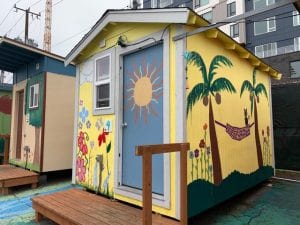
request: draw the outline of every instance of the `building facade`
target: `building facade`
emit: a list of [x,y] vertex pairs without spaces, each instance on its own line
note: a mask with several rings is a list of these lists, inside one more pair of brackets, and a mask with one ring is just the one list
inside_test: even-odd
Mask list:
[[174,7],[186,7],[193,8],[193,0],[142,0],[143,9],[144,8],[157,8]]
[[[290,4],[280,8],[274,9],[263,14],[257,15],[249,18],[246,23],[246,34],[247,40],[246,47],[254,53],[257,57],[264,58],[299,51],[300,49],[300,16],[298,12],[295,8],[293,4]],[[279,0],[252,0],[248,1],[245,1],[246,11],[251,11],[257,8],[261,8],[275,3]]]

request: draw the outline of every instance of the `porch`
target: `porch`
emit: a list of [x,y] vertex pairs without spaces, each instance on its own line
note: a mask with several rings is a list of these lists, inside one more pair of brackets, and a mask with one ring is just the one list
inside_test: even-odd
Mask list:
[[23,185],[31,184],[32,189],[37,187],[37,186],[39,175],[36,173],[26,170],[22,168],[16,167],[9,165],[0,165],[0,195],[5,195],[9,194],[9,189],[12,187]]

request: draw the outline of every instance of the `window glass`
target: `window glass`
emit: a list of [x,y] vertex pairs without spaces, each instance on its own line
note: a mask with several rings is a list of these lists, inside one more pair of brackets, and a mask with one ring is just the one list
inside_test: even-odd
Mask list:
[[39,84],[33,84],[35,85],[31,85],[30,88],[29,104],[29,108],[34,108],[38,107],[39,95]]
[[300,37],[296,37],[295,39],[294,37],[294,50],[296,51],[300,51]]
[[239,36],[239,24],[232,24],[234,25],[230,25],[230,36],[234,38]]
[[253,1],[254,5],[254,10],[257,9],[259,9],[267,6],[268,5],[274,4],[275,2],[275,0],[255,0]]
[[110,70],[109,68],[110,66],[109,59],[110,61],[109,56],[108,56],[101,58],[96,61],[96,81],[100,81],[101,80],[109,77]]
[[236,2],[232,2],[232,3],[227,4],[227,17],[230,17],[236,15]]
[[204,6],[208,4],[209,4],[209,0],[195,0],[195,8]]
[[210,11],[201,15],[204,19],[205,19],[211,23],[212,22],[212,18],[213,14],[212,16],[212,11]]
[[293,11],[293,26],[299,26],[300,24],[300,15],[298,11]]
[[258,35],[270,32],[276,31],[276,21],[275,17],[269,17],[271,18],[263,19],[263,20],[258,22],[254,22],[254,34],[257,35]]
[[290,65],[290,73],[292,78],[300,78],[300,61],[294,61],[296,62],[291,62]]
[[255,54],[256,56],[261,58],[268,57],[272,56],[277,55],[277,44],[275,41],[274,43],[270,43],[262,45],[256,46],[255,49]]
[[166,7],[172,4],[172,0],[159,0],[159,7],[162,8]]
[[96,108],[110,107],[110,84],[108,83],[105,84],[101,84],[97,86],[96,87]]

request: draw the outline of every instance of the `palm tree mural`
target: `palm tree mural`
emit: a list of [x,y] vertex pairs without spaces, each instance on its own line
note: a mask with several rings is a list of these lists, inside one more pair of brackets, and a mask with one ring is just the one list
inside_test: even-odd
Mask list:
[[212,103],[212,99],[215,98],[217,104],[221,104],[221,96],[220,92],[225,91],[232,93],[236,92],[235,88],[229,80],[223,77],[217,78],[215,80],[215,76],[217,73],[216,69],[222,66],[222,64],[229,67],[233,66],[229,59],[222,55],[218,55],[213,58],[211,62],[208,71],[206,66],[202,57],[195,51],[185,52],[185,58],[188,64],[192,64],[196,66],[202,74],[203,82],[196,84],[188,95],[187,100],[187,117],[190,110],[191,111],[193,107],[199,100],[203,101],[204,106],[209,106],[209,130],[211,147],[213,167],[214,184],[218,185],[223,181],[219,150],[216,132],[214,115],[213,110]]
[[259,104],[259,95],[264,94],[267,99],[268,99],[267,92],[265,87],[262,83],[256,84],[256,69],[253,70],[252,79],[252,83],[246,79],[243,83],[241,88],[240,97],[241,97],[244,92],[244,91],[248,90],[250,92],[251,112],[251,117],[254,109],[254,116],[255,132],[255,136],[257,152],[258,163],[259,167],[262,167],[263,165],[262,152],[259,135],[258,121],[257,104],[258,102]]

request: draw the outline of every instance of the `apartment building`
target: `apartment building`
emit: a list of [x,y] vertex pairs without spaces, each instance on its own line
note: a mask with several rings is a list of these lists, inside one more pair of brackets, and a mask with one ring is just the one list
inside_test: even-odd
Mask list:
[[157,8],[174,7],[188,7],[192,9],[193,7],[193,0],[142,0],[143,4],[143,8]]

